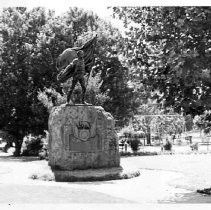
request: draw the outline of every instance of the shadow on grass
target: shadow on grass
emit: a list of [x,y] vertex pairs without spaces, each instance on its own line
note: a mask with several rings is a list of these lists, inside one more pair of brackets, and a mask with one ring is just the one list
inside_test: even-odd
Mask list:
[[[177,194],[176,198],[170,201],[170,202],[180,204],[206,204],[211,203],[210,195],[205,195],[199,194],[196,192],[190,192],[192,193],[181,194]],[[164,204],[169,203],[169,201],[160,201],[157,203]]]
[[35,161],[39,160],[39,157],[33,156],[15,156],[11,155],[7,156],[1,156],[0,154],[0,162],[15,162],[13,161],[22,162],[28,162]]

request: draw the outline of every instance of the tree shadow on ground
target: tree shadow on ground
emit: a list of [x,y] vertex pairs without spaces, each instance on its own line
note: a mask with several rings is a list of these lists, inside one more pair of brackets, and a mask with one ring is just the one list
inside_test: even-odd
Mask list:
[[33,156],[17,156],[19,157],[11,155],[5,156],[1,156],[1,153],[0,155],[0,162],[15,162],[13,161],[21,162],[25,162],[38,161],[39,159],[39,157]]

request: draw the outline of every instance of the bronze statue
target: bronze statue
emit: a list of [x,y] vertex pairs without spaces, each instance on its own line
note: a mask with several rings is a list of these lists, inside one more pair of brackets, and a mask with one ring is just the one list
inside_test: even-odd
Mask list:
[[69,48],[65,50],[62,54],[60,54],[57,60],[57,69],[61,71],[60,72],[57,77],[58,78],[56,79],[62,83],[66,82],[69,78],[73,77],[72,84],[67,97],[67,103],[71,102],[70,101],[71,96],[78,81],[80,83],[82,90],[82,104],[86,104],[85,100],[86,86],[84,76],[87,72],[90,76],[91,69],[94,63],[94,46],[96,42],[96,37],[94,37],[94,38],[86,43],[81,47]]
[[85,74],[85,67],[84,58],[84,54],[82,50],[80,50],[77,52],[78,58],[74,59],[72,63],[67,66],[66,68],[73,68],[74,70],[73,74],[73,78],[71,87],[67,96],[67,102],[69,102],[73,91],[77,82],[79,82],[81,86],[82,90],[82,104],[85,104],[85,95],[86,89],[84,76]]

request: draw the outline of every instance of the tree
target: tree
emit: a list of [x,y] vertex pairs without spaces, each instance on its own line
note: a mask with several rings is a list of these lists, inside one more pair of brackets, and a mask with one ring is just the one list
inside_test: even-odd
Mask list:
[[[19,155],[23,137],[29,134],[36,135],[40,135],[47,129],[48,113],[47,109],[38,98],[38,94],[42,92],[46,93],[47,101],[51,101],[55,106],[56,97],[65,98],[66,93],[56,79],[58,72],[56,68],[56,59],[61,52],[68,47],[81,46],[96,34],[98,34],[98,44],[96,48],[96,62],[92,72],[95,79],[90,78],[90,81],[95,80],[104,86],[98,86],[98,102],[105,104],[105,109],[113,114],[118,118],[123,118],[129,114],[126,109],[127,103],[121,97],[126,96],[127,101],[134,100],[131,89],[127,87],[127,81],[123,78],[127,71],[122,65],[115,53],[119,46],[117,40],[121,39],[120,33],[109,24],[102,20],[91,12],[75,8],[70,8],[69,12],[62,16],[56,16],[52,10],[47,11],[42,8],[35,8],[29,11],[25,8],[5,8],[0,17],[0,113],[1,117],[0,122],[0,129],[3,129],[14,135],[16,139],[16,153]],[[118,89],[118,94],[123,94],[116,96],[116,88],[105,89],[106,84],[110,83],[107,77],[112,78],[112,75],[108,76],[111,68],[112,74],[118,72],[123,79],[119,83],[124,87],[122,92]],[[63,85],[67,88],[70,81]],[[134,103],[130,103],[131,109]],[[115,86],[115,83],[110,84]]]
[[209,111],[205,111],[202,115],[198,116],[195,116],[194,120],[194,124],[202,131],[202,129],[205,134],[210,134],[211,128],[211,112]]
[[181,134],[184,129],[185,122],[185,118],[181,115],[178,114],[174,112],[172,108],[164,109],[162,104],[156,103],[156,101],[154,100],[148,99],[147,103],[141,104],[138,109],[136,115],[132,118],[133,126],[136,130],[143,131],[145,134],[147,140],[147,144],[151,144],[151,138],[152,134],[156,134],[161,139],[166,135],[170,135],[178,133]]
[[136,95],[133,91],[133,89],[129,87],[127,83],[128,73],[128,69],[122,66],[117,56],[112,56],[110,57],[106,57],[107,61],[105,64],[106,71],[102,71],[102,78],[103,78],[102,82],[101,91],[109,96],[110,100],[105,101],[104,106],[106,109],[112,113],[117,121],[117,125],[122,126],[127,123],[128,123],[130,118],[133,116],[136,111],[136,109],[139,105],[139,104],[136,99]]
[[[1,55],[0,94],[1,102],[0,107],[1,117],[2,115],[0,126],[3,128],[15,137],[16,154],[19,154],[23,138],[27,133],[32,132],[37,133],[41,132],[40,129],[46,122],[41,118],[45,118],[45,112],[41,105],[36,103],[37,100],[34,94],[33,82],[31,79],[29,70],[31,67],[30,59],[31,55],[31,46],[33,43],[33,39],[30,39],[31,43],[29,41],[30,33],[29,14],[27,13],[25,8],[9,8],[4,10],[1,19]],[[42,11],[40,11],[41,15]]]
[[164,111],[160,105],[149,99],[148,99],[147,103],[141,104],[138,109],[137,112],[137,114],[132,118],[133,120],[134,127],[136,127],[136,130],[140,130],[144,132],[147,140],[147,144],[151,144],[151,134],[152,130],[151,128],[153,120],[156,118],[155,115],[162,114],[164,114]]
[[[64,16],[63,20],[67,28],[72,28],[72,33],[69,33],[74,40],[75,46],[81,46],[87,41],[94,37],[97,33],[97,43],[95,51],[95,64],[93,68],[92,73],[93,77],[100,74],[100,79],[99,83],[103,85],[100,86],[101,97],[108,96],[106,101],[103,99],[104,103],[100,105],[104,106],[105,110],[111,112],[120,124],[126,123],[135,110],[136,106],[137,106],[135,102],[136,98],[132,90],[127,83],[128,69],[122,65],[118,56],[117,57],[117,52],[120,48],[122,36],[118,29],[114,28],[111,24],[106,22],[91,12],[87,12],[81,9],[75,8],[70,8],[66,15]],[[64,84],[65,94],[68,90],[69,82]],[[80,27],[83,25],[85,27]]]
[[132,73],[134,77],[134,81],[142,81],[142,83],[153,91],[158,89],[159,93],[155,96],[159,101],[164,100],[166,107],[173,106],[176,112],[180,112],[182,107],[186,114],[194,115],[203,113],[204,110],[210,108],[210,96],[211,91],[210,74],[211,74],[210,67],[211,62],[210,58],[211,48],[211,42],[210,38],[211,32],[211,7],[119,7],[113,7],[114,15],[123,20],[127,28],[125,42],[123,46],[123,50],[128,58],[128,64],[135,67]]
[[[100,75],[98,74],[94,77],[90,77],[86,92],[86,100],[87,102],[97,106],[102,106],[106,100],[109,100],[109,96],[106,95],[108,94],[100,92],[100,87],[102,82],[100,82]],[[62,104],[66,103],[66,98],[67,94],[62,95],[54,89],[52,88],[44,88],[44,90],[38,92],[38,99],[47,109],[49,113],[54,106],[58,106]],[[75,89],[74,94],[74,101],[80,103],[81,94],[81,90],[80,89],[79,84],[78,84]],[[70,81],[66,82],[68,83],[63,84],[63,91],[67,93],[70,85]]]

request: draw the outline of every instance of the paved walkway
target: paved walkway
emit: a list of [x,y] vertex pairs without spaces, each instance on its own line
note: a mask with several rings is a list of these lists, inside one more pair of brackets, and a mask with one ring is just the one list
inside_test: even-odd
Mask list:
[[[44,173],[49,173],[50,171],[46,161],[40,161],[33,158],[24,158],[0,157],[0,203],[9,204],[19,203],[38,204],[36,203],[55,204],[82,203],[98,203],[111,204],[117,203],[125,204],[140,203],[145,204],[185,202],[190,203],[211,203],[211,197],[202,196],[195,193],[196,187],[209,187],[206,185],[210,184],[211,171],[207,165],[211,160],[211,155],[200,155],[196,156],[186,155],[162,155],[158,156],[121,158],[121,165],[125,167],[132,164],[140,168],[141,176],[132,179],[98,182],[57,183],[56,182],[32,180],[28,178],[32,174],[37,171]],[[200,176],[203,179],[200,181]]]

